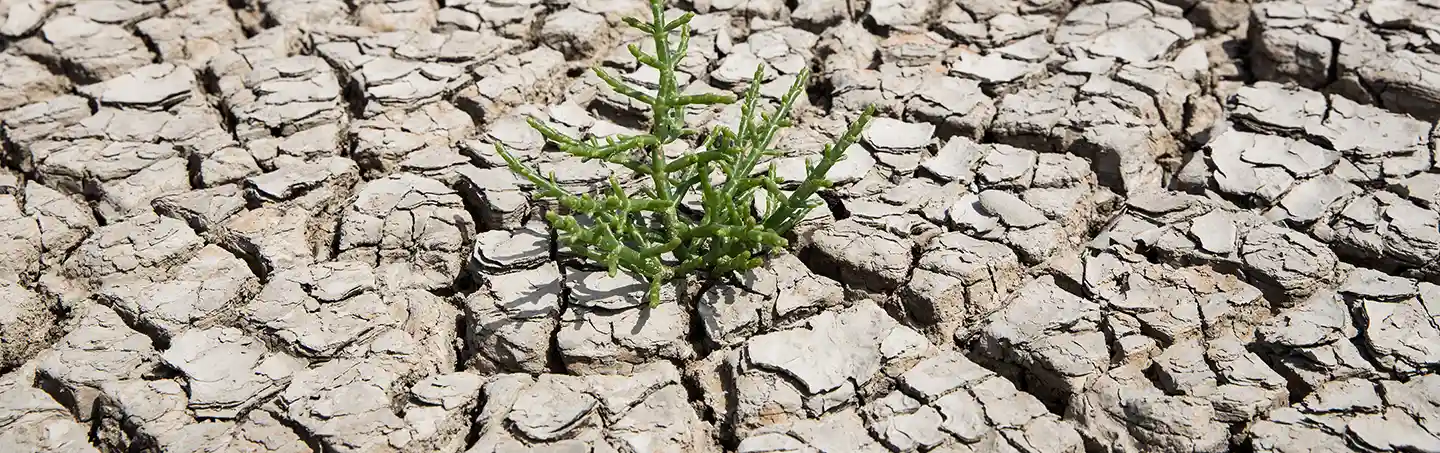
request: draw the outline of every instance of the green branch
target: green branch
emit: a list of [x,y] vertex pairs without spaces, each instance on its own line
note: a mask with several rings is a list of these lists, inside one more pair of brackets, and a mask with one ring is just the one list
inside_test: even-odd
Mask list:
[[[790,243],[783,236],[816,205],[809,200],[818,191],[829,186],[826,174],[855,142],[874,112],[868,108],[833,145],[825,146],[818,161],[807,167],[805,179],[793,194],[784,195],[773,165],[761,176],[752,175],[762,159],[780,155],[770,146],[780,130],[791,125],[789,116],[806,89],[810,73],[803,70],[773,112],[762,112],[761,89],[765,66],[758,66],[744,95],[740,119],[735,129],[719,125],[707,134],[697,149],[671,161],[663,149],[677,140],[698,134],[683,123],[687,107],[732,104],[738,99],[728,94],[681,94],[676,71],[689,48],[691,13],[667,21],[664,0],[650,0],[650,21],[627,17],[624,23],[650,36],[656,49],[650,54],[631,44],[627,49],[638,62],[659,71],[659,84],[650,94],[597,67],[592,71],[614,91],[650,107],[650,130],[644,134],[584,140],[569,136],[531,117],[526,121],[561,151],[583,161],[592,159],[622,166],[651,183],[631,194],[612,176],[605,194],[573,194],[558,183],[553,174],[545,176],[525,164],[497,143],[494,147],[511,171],[534,184],[534,197],[555,200],[560,209],[545,215],[563,243],[576,255],[600,264],[613,275],[622,270],[647,279],[647,297],[652,306],[660,302],[662,286],[673,278],[701,271],[717,276],[748,270],[763,265],[763,256]],[[697,216],[681,215],[676,207],[683,201],[699,196],[702,210]],[[767,198],[758,218],[753,204],[759,190]],[[717,186],[711,179],[717,170],[726,180]]]

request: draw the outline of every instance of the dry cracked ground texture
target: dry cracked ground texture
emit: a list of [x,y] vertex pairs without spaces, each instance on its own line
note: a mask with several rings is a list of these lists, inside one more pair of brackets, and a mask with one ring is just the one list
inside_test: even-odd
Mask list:
[[[531,115],[579,136],[625,133],[644,127],[644,106],[613,94],[582,68],[598,64],[645,88],[658,74],[629,60],[625,44],[654,45],[621,25],[620,17],[647,12],[639,0],[0,0],[0,446],[14,452],[1082,452],[1440,452],[1440,131],[1440,4],[1432,0],[1182,0],[1091,2],[1063,0],[696,0],[675,7],[699,13],[680,79],[688,92],[740,90],[763,64],[763,102],[774,103],[803,68],[817,73],[795,127],[779,138],[776,169],[789,182],[803,178],[805,160],[869,103],[882,113],[833,173],[825,205],[797,228],[796,249],[736,278],[676,282],[656,309],[643,304],[639,281],[597,272],[556,244],[526,186],[502,167],[491,145],[501,143],[575,190],[590,190],[621,170],[564,156],[523,123]],[[689,111],[694,125],[731,124],[737,107]]]

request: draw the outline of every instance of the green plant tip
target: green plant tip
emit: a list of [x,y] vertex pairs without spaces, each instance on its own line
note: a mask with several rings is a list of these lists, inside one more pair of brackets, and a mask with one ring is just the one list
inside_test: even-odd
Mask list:
[[[666,21],[664,0],[650,0],[651,19],[624,18],[626,24],[649,35],[656,51],[647,54],[635,45],[628,46],[635,60],[659,71],[658,87],[651,91],[632,86],[596,66],[592,71],[613,90],[650,107],[650,125],[647,134],[584,139],[569,136],[531,117],[526,121],[563,152],[584,160],[597,159],[622,166],[650,183],[632,194],[614,177],[603,194],[575,194],[560,185],[553,175],[543,176],[497,144],[496,149],[511,170],[535,185],[534,197],[554,199],[562,212],[545,212],[545,218],[557,232],[560,242],[615,276],[621,270],[646,279],[646,299],[652,308],[662,302],[662,286],[672,279],[696,272],[719,276],[761,267],[767,254],[790,245],[784,236],[818,204],[810,201],[817,191],[830,187],[826,175],[856,141],[875,112],[870,107],[831,145],[827,145],[815,161],[807,162],[805,178],[791,194],[784,193],[773,166],[755,176],[762,159],[779,155],[771,146],[779,130],[792,126],[789,118],[808,81],[809,71],[803,70],[772,112],[762,112],[760,89],[765,65],[759,65],[744,95],[737,127],[716,126],[702,139],[699,150],[671,160],[663,149],[674,141],[699,134],[683,124],[686,107],[731,104],[738,100],[730,94],[681,94],[676,72],[688,47],[691,13]],[[751,203],[759,196],[766,197],[763,209],[756,210]],[[688,213],[691,201],[699,200],[698,213]],[[711,180],[716,171],[725,176],[723,183]],[[590,220],[581,225],[576,215]]]

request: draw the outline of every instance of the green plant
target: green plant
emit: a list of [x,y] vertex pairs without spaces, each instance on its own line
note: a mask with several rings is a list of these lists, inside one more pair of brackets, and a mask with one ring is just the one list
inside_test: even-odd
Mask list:
[[[659,71],[659,85],[652,95],[619,80],[597,66],[592,71],[618,93],[650,106],[652,116],[648,134],[582,140],[568,136],[530,117],[528,123],[565,152],[585,160],[596,159],[620,165],[650,179],[650,185],[631,195],[611,176],[608,195],[572,194],[557,183],[553,174],[543,178],[496,143],[496,149],[512,171],[534,183],[538,197],[555,199],[569,213],[547,212],[546,218],[559,233],[559,239],[576,253],[607,266],[612,277],[620,268],[648,279],[647,296],[652,306],[659,304],[661,284],[696,270],[722,275],[759,266],[765,253],[788,244],[783,236],[816,205],[808,202],[818,190],[829,186],[825,174],[843,157],[873,115],[873,109],[867,109],[834,144],[825,146],[818,161],[807,161],[806,177],[791,195],[783,193],[773,165],[757,176],[756,168],[762,158],[779,155],[769,148],[779,130],[790,125],[788,115],[802,93],[810,73],[802,72],[772,114],[760,113],[759,94],[764,67],[760,66],[747,90],[737,128],[717,126],[706,135],[698,150],[669,161],[662,147],[676,141],[701,135],[683,124],[686,107],[734,103],[734,96],[710,94],[682,95],[675,73],[689,46],[691,13],[667,22],[662,0],[650,0],[652,19],[648,24],[628,16],[625,23],[647,34],[654,40],[655,54],[648,54],[632,43],[628,50],[638,61]],[[679,211],[681,201],[698,189],[703,212],[693,215]],[[765,208],[757,215],[752,208],[757,189],[767,192]],[[712,181],[713,171],[719,169],[724,182]],[[670,38],[678,29],[678,43],[672,48]],[[591,220],[583,224],[571,214],[580,214]]]

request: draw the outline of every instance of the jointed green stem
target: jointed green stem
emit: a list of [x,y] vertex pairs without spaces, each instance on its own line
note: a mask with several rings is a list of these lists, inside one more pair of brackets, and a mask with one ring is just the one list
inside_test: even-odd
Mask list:
[[[533,183],[536,197],[555,199],[562,210],[545,214],[562,242],[578,255],[604,265],[612,275],[622,270],[648,279],[647,296],[652,306],[660,302],[661,286],[671,279],[697,271],[721,275],[761,266],[763,253],[789,245],[783,236],[814,207],[810,197],[830,184],[824,177],[858,138],[874,111],[868,108],[834,144],[826,147],[817,162],[807,166],[805,179],[791,195],[783,193],[773,165],[761,176],[752,175],[763,158],[776,155],[770,147],[779,130],[790,125],[788,118],[808,82],[809,71],[802,71],[772,114],[760,113],[760,89],[765,71],[761,64],[747,89],[737,129],[717,125],[704,139],[699,150],[669,161],[663,148],[694,132],[683,127],[686,107],[735,103],[734,96],[713,94],[681,95],[676,71],[689,47],[691,13],[667,22],[663,0],[650,0],[651,21],[625,18],[627,25],[649,34],[656,48],[652,56],[633,44],[627,48],[640,63],[659,71],[659,84],[653,94],[630,85],[597,67],[593,73],[618,93],[651,107],[651,123],[647,134],[584,140],[569,136],[531,117],[527,122],[562,151],[583,160],[596,159],[624,167],[652,182],[649,187],[632,196],[613,176],[604,197],[572,193],[557,183],[553,175],[542,176],[497,144],[496,149],[511,170]],[[697,192],[703,207],[698,216],[680,215],[679,204]],[[757,214],[752,206],[756,189],[766,192],[765,208]],[[716,170],[726,178],[718,187],[710,181]],[[672,48],[671,33],[678,34],[678,42]],[[589,219],[588,225],[578,220],[576,214]]]

